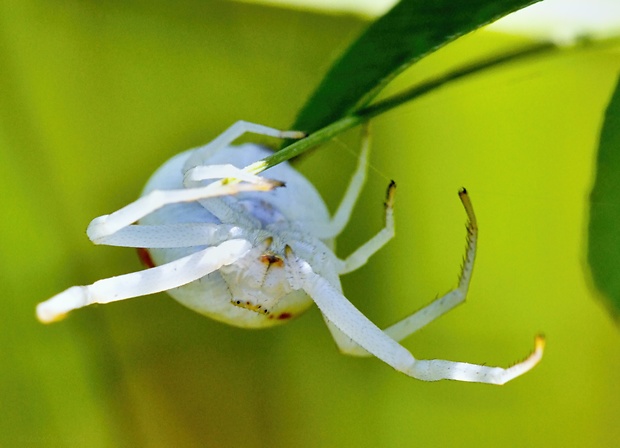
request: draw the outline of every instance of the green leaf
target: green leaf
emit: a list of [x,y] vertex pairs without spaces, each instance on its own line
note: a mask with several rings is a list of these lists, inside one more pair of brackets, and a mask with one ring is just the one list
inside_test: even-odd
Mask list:
[[299,114],[292,128],[311,133],[366,106],[392,79],[416,61],[461,36],[512,12],[534,3],[540,0],[473,0],[456,2],[452,0],[402,0],[393,9],[373,23],[333,66]]
[[607,300],[613,316],[617,319],[620,313],[620,77],[605,114],[605,118],[600,137],[596,168],[596,180],[590,196],[590,217],[588,233],[589,240],[588,249],[588,260],[595,285],[603,294]]

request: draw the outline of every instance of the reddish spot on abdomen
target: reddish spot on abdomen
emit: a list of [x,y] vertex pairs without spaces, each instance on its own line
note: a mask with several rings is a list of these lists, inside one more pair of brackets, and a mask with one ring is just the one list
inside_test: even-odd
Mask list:
[[137,253],[140,260],[142,264],[148,268],[152,268],[155,267],[155,263],[154,263],[148,250],[149,249],[143,248],[137,248]]
[[289,319],[293,317],[293,314],[291,313],[285,312],[277,315],[271,314],[269,315],[269,319],[273,320],[274,319],[281,320],[285,320]]

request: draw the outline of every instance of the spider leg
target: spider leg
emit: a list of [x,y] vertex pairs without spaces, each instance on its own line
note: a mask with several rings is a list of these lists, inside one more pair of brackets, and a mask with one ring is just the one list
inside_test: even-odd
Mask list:
[[513,379],[522,375],[530,370],[539,363],[542,358],[545,344],[543,335],[538,335],[535,340],[535,347],[533,351],[526,359],[507,368],[485,366],[467,363],[442,360],[419,360],[412,366],[407,374],[416,378],[427,381],[435,381],[446,379],[469,382],[475,382],[491,384],[502,385]]
[[325,317],[344,337],[349,338],[353,344],[358,344],[371,353],[396,369],[402,371],[415,362],[415,358],[403,347],[384,333],[352,304],[333,286],[323,277],[315,273],[307,262],[295,256],[291,249],[286,247],[286,268],[290,285],[294,289],[302,289],[311,297]]
[[349,339],[348,343],[343,344],[341,338],[336,338],[336,342],[344,353],[352,346],[358,345],[370,353],[404,374],[424,381],[436,381],[444,379],[495,384],[503,384],[519,376],[533,368],[541,359],[545,342],[541,336],[537,337],[534,352],[523,361],[508,368],[492,367],[466,363],[441,360],[418,360],[406,349],[380,329],[358,310],[333,286],[325,279],[313,272],[308,263],[294,256],[291,250],[287,249],[287,266],[290,266],[289,280],[293,289],[303,289],[315,302],[325,317],[341,334]]
[[385,227],[382,229],[373,237],[357,249],[344,260],[344,264],[339,273],[341,275],[351,272],[366,264],[369,258],[379,250],[393,238],[395,232],[394,228],[393,207],[396,185],[393,180],[388,186],[387,197],[385,204]]
[[231,164],[226,164],[224,165],[202,165],[194,167],[187,171],[184,176],[184,186],[188,187],[196,187],[198,182],[202,180],[233,178],[250,183],[259,184],[265,180],[264,178],[247,172]]
[[[207,223],[180,223],[176,224],[150,225],[130,225],[106,237],[102,241],[105,245],[124,247],[147,248],[174,248],[200,246],[211,246],[219,244],[224,241],[235,238],[238,234],[238,228],[230,225]],[[245,230],[246,237],[249,231]]]
[[[468,193],[464,189],[458,192],[468,217],[467,230],[468,235],[466,252],[463,261],[458,287],[432,302],[427,306],[387,328],[382,330],[396,341],[401,341],[418,330],[465,301],[473,273],[474,262],[477,248],[478,228],[475,214]],[[367,352],[360,347],[351,346],[348,351],[349,355],[368,356]],[[339,334],[336,328],[328,323],[334,337],[345,344],[348,339]]]
[[151,192],[113,213],[95,218],[88,226],[87,235],[95,244],[106,244],[107,237],[132,224],[145,216],[162,207],[169,204],[184,202],[190,202],[225,195],[230,195],[245,191],[252,191],[269,190],[282,185],[281,183],[256,176],[249,177],[239,169],[231,165],[212,165],[210,173],[215,177],[233,177],[240,176],[253,182],[251,183],[234,183],[222,185],[215,183],[200,187],[171,190],[155,190]]
[[251,133],[281,138],[288,138],[297,139],[305,137],[305,133],[298,131],[283,131],[250,122],[242,121],[237,121],[212,141],[206,145],[197,150],[189,157],[184,166],[184,171],[187,171],[196,166],[205,165],[204,161],[208,159],[213,152],[231,144],[235,140],[245,133]]
[[368,158],[371,141],[368,124],[364,124],[362,131],[362,143],[357,166],[341,202],[336,212],[329,223],[320,227],[317,227],[311,231],[317,238],[324,239],[330,239],[340,234],[348,223],[350,219],[353,208],[357,202],[367,176]]
[[477,249],[478,231],[478,227],[472,204],[465,189],[463,189],[459,192],[459,196],[464,206],[468,217],[467,230],[467,244],[457,288],[438,298],[425,307],[404,319],[398,322],[384,330],[389,336],[398,341],[400,341],[459,305],[465,301],[473,273],[474,263]]
[[163,265],[141,271],[100,280],[88,286],[74,286],[37,305],[37,316],[39,320],[45,323],[56,321],[72,310],[96,303],[108,303],[164,291],[187,284],[221,268],[222,266],[234,263],[252,248],[252,244],[244,239],[228,240],[217,246],[211,247]]
[[[416,331],[455,307],[465,300],[473,272],[473,267],[476,253],[477,233],[478,229],[475,215],[467,193],[464,189],[459,194],[468,216],[468,242],[461,273],[458,287],[425,307],[404,319],[383,330],[388,336],[397,341],[401,341]],[[341,347],[346,347],[346,353],[353,356],[370,356],[368,352],[358,345],[354,343],[334,326],[331,322],[327,321],[327,325],[337,343]],[[353,253],[353,257],[366,247],[368,243]],[[358,256],[355,260],[361,260]],[[369,259],[367,255],[364,260]]]

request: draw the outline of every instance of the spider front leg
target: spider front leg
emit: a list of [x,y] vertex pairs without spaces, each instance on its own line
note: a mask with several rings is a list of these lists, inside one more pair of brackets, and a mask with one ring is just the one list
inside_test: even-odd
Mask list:
[[214,183],[201,187],[172,190],[157,190],[153,191],[109,215],[104,215],[94,219],[87,228],[87,236],[96,244],[108,244],[109,237],[149,214],[169,204],[184,202],[191,202],[220,196],[236,194],[243,191],[266,191],[281,186],[281,182],[267,179],[253,175],[231,165],[212,165],[204,167],[202,174],[204,179],[235,178],[242,180],[248,183],[234,183],[223,185]]
[[436,381],[444,379],[495,384],[503,384],[527,372],[539,362],[542,356],[544,344],[542,337],[537,337],[534,352],[525,360],[508,368],[492,367],[466,363],[440,360],[418,360],[406,349],[380,329],[358,310],[333,286],[324,278],[314,273],[309,264],[295,256],[290,249],[287,249],[287,266],[290,266],[289,280],[293,288],[302,289],[313,299],[327,320],[344,335],[370,353],[406,375],[425,381]]
[[251,243],[243,239],[233,239],[160,266],[129,274],[104,279],[87,286],[74,286],[39,304],[36,310],[38,319],[45,323],[53,322],[62,318],[70,311],[96,303],[108,303],[169,290],[189,283],[219,269],[223,266],[234,263],[246,254],[252,247]]

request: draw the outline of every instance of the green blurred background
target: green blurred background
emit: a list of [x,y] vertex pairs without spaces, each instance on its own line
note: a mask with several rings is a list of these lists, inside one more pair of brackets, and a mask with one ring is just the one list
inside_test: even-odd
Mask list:
[[[93,447],[364,446],[614,446],[620,438],[619,403],[620,340],[618,330],[589,284],[584,263],[587,196],[592,180],[595,147],[603,112],[620,66],[618,52],[589,49],[508,66],[446,88],[374,120],[372,165],[368,185],[337,250],[344,257],[382,226],[382,200],[389,178],[398,180],[397,237],[363,269],[342,278],[346,296],[381,327],[390,324],[454,286],[464,247],[464,215],[455,192],[463,185],[470,190],[481,228],[478,262],[468,303],[405,341],[416,357],[507,365],[529,354],[537,331],[548,337],[546,357],[535,370],[503,387],[452,382],[424,383],[399,374],[376,359],[354,359],[339,355],[316,308],[287,326],[261,331],[245,331],[207,320],[161,294],[75,312],[67,320],[46,327],[34,319],[34,305],[69,286],[141,269],[132,250],[92,246],[84,234],[90,219],[117,209],[133,200],[152,171],[174,153],[207,142],[239,118],[286,129],[329,65],[364,28],[363,20],[223,2],[0,1],[0,242],[0,280],[3,286],[0,332],[0,446]],[[354,130],[306,156],[297,165],[318,187],[333,211],[356,163],[358,132]],[[525,42],[481,31],[439,52],[397,79],[391,92],[471,58],[512,48]]]

